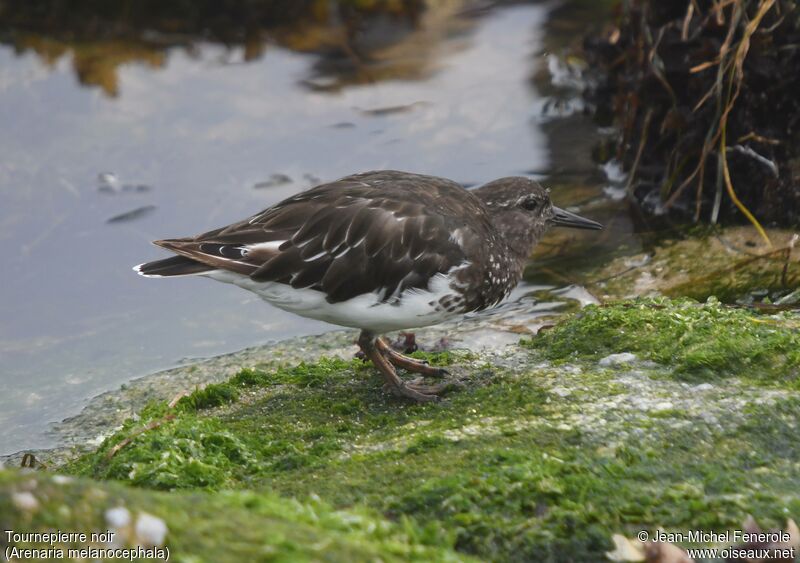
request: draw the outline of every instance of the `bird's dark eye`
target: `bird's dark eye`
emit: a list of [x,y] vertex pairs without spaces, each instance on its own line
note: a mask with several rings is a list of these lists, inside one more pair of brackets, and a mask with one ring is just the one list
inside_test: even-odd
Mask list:
[[521,207],[526,210],[531,211],[536,211],[540,207],[540,203],[537,199],[533,198],[527,198],[521,202]]

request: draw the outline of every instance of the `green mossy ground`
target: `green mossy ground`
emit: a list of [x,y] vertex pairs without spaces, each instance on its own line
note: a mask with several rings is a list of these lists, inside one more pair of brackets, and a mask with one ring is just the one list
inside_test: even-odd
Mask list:
[[[143,512],[160,517],[167,524],[170,559],[179,563],[263,561],[286,562],[321,561],[465,561],[469,558],[436,546],[409,521],[393,523],[368,510],[336,511],[317,498],[298,502],[264,492],[234,491],[217,494],[205,492],[155,492],[114,483],[99,483],[86,479],[67,479],[42,473],[30,475],[0,470],[0,529],[18,532],[54,530],[104,533],[111,528],[104,515],[109,508],[126,507],[135,519]],[[106,544],[88,543],[20,544],[16,547],[33,549],[102,547]],[[13,498],[23,492],[33,494],[38,501],[37,509],[20,511],[15,505]],[[115,539],[119,541],[123,533],[117,530]],[[5,533],[0,545],[5,547]]]
[[641,357],[673,368],[674,374],[688,380],[711,380],[722,377],[737,376],[800,390],[800,319],[796,314],[756,315],[750,310],[723,305],[713,298],[702,304],[689,299],[671,300],[663,299],[641,299],[602,306],[589,306],[576,315],[570,322],[563,323],[526,343],[550,360],[600,359],[609,354],[631,352]]
[[[332,560],[371,560],[377,552],[385,559],[467,557],[503,561],[602,561],[613,533],[632,535],[643,528],[723,530],[737,528],[749,513],[765,527],[782,527],[787,517],[800,515],[798,352],[798,318],[787,315],[765,316],[712,303],[659,299],[589,307],[536,338],[492,357],[458,352],[427,356],[433,363],[448,364],[465,385],[439,404],[413,405],[384,394],[371,366],[356,360],[329,359],[278,370],[243,370],[229,381],[197,391],[170,409],[165,403],[152,404],[93,452],[60,469],[82,479],[45,496],[48,503],[71,505],[71,520],[62,520],[59,510],[42,511],[25,525],[96,526],[102,508],[119,502],[154,513],[167,521],[171,551],[195,561],[226,561],[226,538],[237,538],[238,557],[271,549],[276,560],[328,557]],[[618,352],[635,352],[642,362],[605,369],[597,365],[600,358]],[[83,509],[78,501],[91,489],[104,489],[108,502],[87,506],[88,520],[76,520]],[[5,474],[0,482],[0,515],[10,492],[24,477]],[[21,515],[5,525],[12,528],[25,524]],[[109,458],[114,447],[130,437],[131,441]],[[158,427],[136,433],[155,420]]]
[[[584,286],[604,301],[643,296],[663,295],[675,298],[687,297],[703,301],[712,296],[727,304],[750,299],[752,292],[780,301],[800,286],[800,255],[795,248],[794,230],[767,229],[773,246],[766,246],[751,227],[724,228],[696,227],[687,232],[675,233],[673,237],[651,241],[644,251],[627,248],[627,241],[615,241],[612,257],[598,248],[586,247],[590,242],[563,250],[564,245],[542,246],[545,262],[551,270],[573,272],[571,282]],[[587,259],[586,255],[593,252],[595,257]]]

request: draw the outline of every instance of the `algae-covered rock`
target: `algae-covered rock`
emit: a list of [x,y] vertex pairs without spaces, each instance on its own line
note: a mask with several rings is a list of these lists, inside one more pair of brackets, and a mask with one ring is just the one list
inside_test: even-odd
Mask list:
[[[614,533],[633,538],[642,530],[735,530],[749,513],[770,530],[800,515],[800,441],[796,440],[800,415],[800,319],[791,311],[768,315],[719,303],[657,298],[588,306],[533,338],[484,336],[493,346],[418,355],[449,369],[462,386],[437,404],[415,405],[386,395],[372,366],[351,358],[350,333],[319,337],[321,345],[312,349],[310,339],[290,342],[311,358],[326,349],[335,355],[297,364],[298,353],[269,347],[269,357],[293,358],[286,363],[260,361],[254,350],[247,355],[255,365],[179,399],[153,401],[90,453],[57,469],[70,477],[5,472],[0,479],[0,523],[7,529],[31,531],[49,528],[100,531],[112,526],[126,531],[126,542],[162,540],[176,561],[303,560],[477,559],[503,561],[600,561],[614,548]],[[464,326],[491,332],[494,325],[478,318]],[[422,343],[441,337],[437,329],[418,333]],[[447,328],[453,342],[465,333]]]
[[609,355],[634,354],[670,368],[674,374],[686,379],[709,380],[725,377],[738,377],[800,389],[800,318],[795,314],[758,315],[746,309],[727,306],[712,298],[702,305],[690,299],[674,300],[658,298],[637,300],[587,307],[569,321],[561,324],[528,343],[552,360],[597,359],[601,367]]
[[[0,470],[0,527],[4,535],[1,543],[14,560],[101,560],[165,561],[189,562],[294,561],[469,561],[469,557],[455,553],[439,544],[437,538],[423,533],[410,522],[392,523],[367,510],[337,511],[318,499],[309,498],[302,502],[281,498],[269,493],[247,491],[167,493],[144,490],[113,483],[100,483],[85,479],[66,479],[59,475],[22,473]],[[73,533],[69,536],[31,538],[27,533]],[[22,506],[14,499],[22,495],[36,499],[35,505]],[[103,550],[132,550],[133,559],[119,551],[112,556]]]
[[[154,402],[92,453],[60,469],[79,476],[76,487],[107,489],[131,511],[140,510],[162,519],[169,530],[165,542],[175,556],[188,553],[197,561],[213,561],[210,542],[194,552],[179,530],[221,528],[214,541],[222,543],[236,536],[241,555],[281,549],[288,543],[306,557],[315,546],[330,546],[331,559],[346,552],[352,561],[413,557],[471,557],[500,561],[601,561],[614,547],[613,534],[635,537],[640,530],[735,530],[750,513],[766,528],[780,528],[800,514],[800,442],[796,439],[800,414],[797,380],[798,320],[789,314],[767,316],[718,304],[662,299],[586,308],[538,337],[495,350],[422,354],[433,363],[446,364],[463,386],[438,404],[413,405],[385,395],[372,367],[358,360],[326,359],[291,367],[244,370],[227,382],[208,386],[171,406]],[[284,508],[321,504],[323,514],[361,515],[366,530],[389,530],[374,536],[359,527],[354,546],[324,525],[326,518],[286,526]],[[281,530],[280,537],[259,534],[238,519],[265,501],[281,524],[255,527]],[[3,499],[20,490],[16,476],[1,484]],[[17,510],[9,526],[24,526],[30,517]],[[626,361],[599,362],[613,354],[625,354]],[[189,521],[174,515],[193,506]],[[96,515],[119,501],[98,504]]]
[[800,286],[800,250],[796,249],[797,235],[791,231],[773,229],[769,231],[773,246],[766,246],[752,227],[730,228],[660,241],[644,252],[620,256],[582,273],[578,281],[599,298],[604,300],[659,295],[675,297],[690,297],[701,301],[712,295],[724,302],[732,302],[745,297],[752,291],[761,292],[765,295],[786,295]]

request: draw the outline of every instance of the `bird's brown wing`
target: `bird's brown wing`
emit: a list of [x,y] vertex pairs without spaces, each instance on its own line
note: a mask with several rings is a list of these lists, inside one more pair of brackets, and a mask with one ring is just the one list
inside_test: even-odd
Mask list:
[[298,194],[244,221],[191,238],[164,240],[155,243],[181,255],[209,266],[246,275],[256,281],[284,283],[296,288],[311,288],[324,292],[331,303],[344,301],[364,293],[377,292],[382,301],[392,302],[407,288],[427,288],[430,278],[465,262],[464,238],[479,244],[480,233],[463,218],[469,214],[482,216],[483,210],[471,194],[453,182],[439,178],[386,171],[354,175]]

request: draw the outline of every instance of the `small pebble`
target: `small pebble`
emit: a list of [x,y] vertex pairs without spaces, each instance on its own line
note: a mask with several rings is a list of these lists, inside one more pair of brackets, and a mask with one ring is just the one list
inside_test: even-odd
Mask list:
[[599,366],[604,367],[617,366],[631,363],[637,360],[636,354],[625,352],[623,353],[611,354],[601,359],[598,363]]
[[12,502],[18,510],[26,512],[32,512],[38,509],[39,503],[35,496],[31,493],[26,491],[24,492],[14,492],[12,495]]
[[572,391],[569,389],[562,387],[555,387],[551,389],[552,393],[562,398],[571,395]]
[[110,528],[120,529],[129,525],[131,520],[131,515],[127,508],[123,507],[117,507],[106,510],[105,515],[106,522]]
[[145,546],[163,546],[166,536],[168,530],[165,522],[161,519],[148,513],[142,512],[137,517],[135,528],[135,533],[138,544]]

